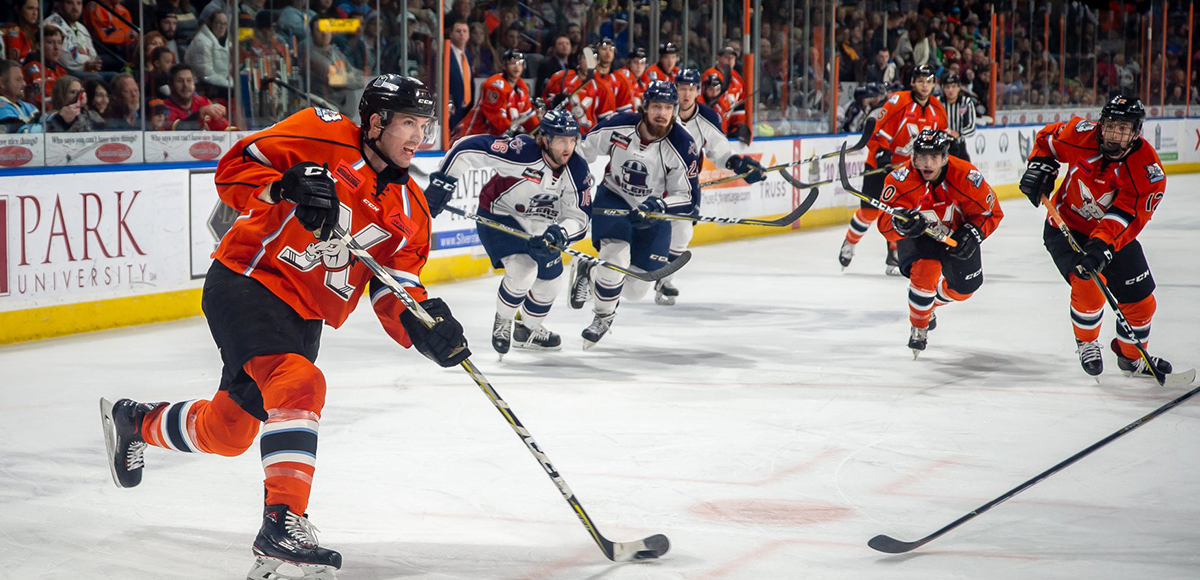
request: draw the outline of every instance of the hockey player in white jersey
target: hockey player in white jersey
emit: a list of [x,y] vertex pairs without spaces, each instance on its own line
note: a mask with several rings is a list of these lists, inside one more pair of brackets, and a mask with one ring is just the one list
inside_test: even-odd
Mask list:
[[452,196],[460,178],[470,169],[493,168],[497,173],[482,187],[477,214],[535,236],[527,240],[481,224],[478,228],[480,239],[495,268],[505,270],[498,291],[492,337],[493,348],[503,357],[513,344],[521,348],[559,350],[562,338],[542,325],[563,285],[563,264],[560,252],[549,246],[564,247],[584,237],[589,222],[591,177],[587,163],[576,151],[580,131],[575,119],[567,112],[555,109],[547,112],[541,120],[537,138],[525,135],[508,138],[480,135],[461,140],[447,153],[425,192],[433,215],[437,215]]
[[[765,180],[766,176],[760,163],[754,158],[733,154],[728,139],[722,131],[720,115],[709,106],[699,102],[701,79],[700,73],[695,69],[685,69],[678,74],[675,81],[679,97],[679,121],[688,131],[697,144],[701,152],[701,167],[705,156],[717,167],[723,167],[737,174],[750,173],[744,180],[748,183],[755,183]],[[694,222],[671,220],[670,261],[685,253],[692,238]],[[655,283],[655,302],[664,305],[673,305],[679,293],[672,283],[673,275]],[[697,189],[693,205],[693,213],[698,213],[701,205],[701,195]]]
[[[590,162],[603,155],[611,157],[593,203],[594,208],[633,210],[622,216],[594,216],[592,223],[592,240],[602,259],[624,267],[632,266],[647,271],[654,271],[666,265],[669,259],[671,228],[667,221],[649,218],[650,213],[688,214],[698,197],[699,147],[682,125],[675,120],[679,95],[674,84],[667,81],[654,81],[647,88],[639,111],[617,114],[600,123],[587,134],[580,147],[581,154]],[[594,295],[594,321],[582,332],[585,349],[591,347],[607,333],[614,319],[619,298],[639,299],[649,290],[650,282],[630,279],[611,269],[597,268],[583,260],[573,263],[571,307],[581,307],[584,300],[581,291],[591,284]]]

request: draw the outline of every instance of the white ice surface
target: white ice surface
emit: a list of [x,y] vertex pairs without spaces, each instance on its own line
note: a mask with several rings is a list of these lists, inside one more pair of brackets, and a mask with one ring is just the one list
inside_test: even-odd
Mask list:
[[[605,535],[619,541],[665,532],[674,545],[664,560],[615,566],[604,559],[536,462],[471,380],[459,369],[442,370],[391,343],[366,305],[339,331],[326,330],[319,363],[330,383],[310,513],[324,543],[345,555],[342,579],[738,579],[987,578],[1097,579],[1200,578],[1200,400],[1189,402],[911,555],[890,558],[866,548],[867,539],[880,532],[910,540],[927,534],[1181,394],[1120,375],[1106,348],[1107,371],[1098,385],[1078,368],[1068,316],[1068,291],[1042,247],[1040,212],[1018,198],[1004,202],[1008,218],[984,247],[986,282],[971,301],[942,308],[927,352],[915,363],[907,349],[906,281],[883,276],[883,239],[872,230],[846,273],[835,262],[844,227],[696,248],[694,261],[678,275],[679,304],[622,303],[612,335],[584,354],[579,333],[591,316],[559,302],[548,319],[567,347],[558,353],[513,353],[499,364],[488,343],[497,277],[433,286],[466,324],[478,365],[548,453]],[[203,318],[0,348],[0,578],[134,580],[244,578],[261,515],[261,471],[256,446],[239,458],[203,457],[149,449],[144,483],[133,490],[116,489],[107,472],[97,406],[99,396],[174,401],[212,396],[221,366]],[[1151,349],[1184,369],[1200,364],[1200,237],[1196,230],[1200,176],[1171,176],[1171,190],[1141,238],[1159,286]],[[1106,315],[1102,341],[1114,336],[1112,315]]]

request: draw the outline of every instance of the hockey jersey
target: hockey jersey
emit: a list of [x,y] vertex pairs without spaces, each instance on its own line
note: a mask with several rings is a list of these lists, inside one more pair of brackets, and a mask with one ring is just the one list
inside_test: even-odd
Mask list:
[[534,137],[523,135],[507,139],[478,135],[461,140],[446,155],[438,169],[442,172],[458,179],[471,169],[493,169],[497,173],[482,188],[479,203],[480,209],[499,215],[513,217],[528,234],[540,235],[551,224],[561,224],[572,241],[582,239],[589,223],[592,181],[587,163],[578,153],[573,154],[565,166],[556,171],[549,167]]
[[640,78],[636,77],[627,66],[617,70],[615,74],[620,76],[625,79],[629,86],[631,91],[632,110],[636,111],[640,110],[643,97],[647,85],[642,82]]
[[867,165],[874,169],[877,150],[884,149],[892,153],[892,164],[898,166],[911,157],[913,141],[922,130],[929,129],[944,130],[948,127],[946,110],[936,96],[930,95],[926,104],[922,106],[914,101],[910,90],[894,92],[876,114],[875,134],[868,143]]
[[647,86],[652,82],[657,81],[663,81],[674,82],[676,76],[680,71],[678,66],[673,67],[671,71],[665,71],[657,62],[653,65],[649,66],[643,74],[641,78],[642,83]]
[[615,99],[611,88],[599,77],[592,78],[581,88],[582,79],[574,69],[556,72],[549,80],[543,93],[543,98],[547,103],[551,102],[555,95],[569,95],[569,102],[562,106],[575,117],[581,133],[586,133],[598,123],[601,116],[615,111]]
[[625,112],[634,110],[634,91],[625,75],[620,74],[620,71],[611,71],[607,74],[601,75],[597,73],[610,88],[613,92],[614,98],[615,112]]
[[681,121],[688,132],[696,142],[701,152],[701,162],[706,155],[718,168],[724,168],[726,163],[733,153],[728,140],[722,129],[723,121],[715,110],[703,103],[697,102],[695,111],[687,121]]
[[602,122],[582,140],[578,150],[590,164],[602,155],[610,157],[602,183],[634,208],[652,195],[664,198],[669,213],[686,214],[694,210],[694,200],[699,199],[700,148],[683,125],[677,122],[673,123],[665,136],[653,141],[643,142],[637,128],[641,120],[641,113],[632,112],[617,114]]
[[[910,161],[901,164],[886,177],[881,196],[882,203],[895,208],[918,209],[929,222],[931,228],[947,236],[968,223],[977,227],[985,239],[993,233],[1003,217],[1003,212],[994,192],[979,170],[969,162],[951,156],[940,180],[928,183]],[[879,230],[889,241],[896,241],[903,237],[894,229],[890,214],[885,212],[880,215]]]
[[1144,138],[1138,137],[1132,146],[1129,154],[1120,160],[1110,160],[1100,153],[1097,138],[1100,130],[1096,124],[1080,117],[1076,117],[1067,122],[1047,125],[1037,135],[1030,157],[1052,157],[1068,166],[1065,177],[1051,200],[1071,229],[1104,241],[1118,251],[1135,239],[1150,219],[1165,194],[1166,176],[1156,151]]
[[515,83],[510,83],[501,72],[489,78],[481,85],[482,96],[477,100],[479,104],[461,121],[455,131],[455,139],[470,135],[487,134],[498,136],[509,130],[515,121],[521,121],[518,126],[530,134],[536,127],[539,119],[533,114],[533,107],[529,89],[523,79],[518,78]]
[[294,218],[294,204],[284,201],[274,205],[259,198],[261,192],[280,179],[283,171],[305,160],[327,165],[334,177],[341,208],[338,221],[418,302],[428,297],[419,279],[429,253],[430,217],[423,193],[408,174],[387,170],[378,175],[362,157],[358,126],[335,111],[309,107],[267,129],[242,138],[220,159],[215,178],[218,194],[225,203],[241,213],[218,246],[213,256],[231,269],[258,280],[305,319],[320,320],[337,329],[356,306],[369,283],[373,306],[387,333],[404,346],[412,345],[398,319],[404,305],[337,239],[321,242]]
[[744,95],[745,85],[740,73],[735,69],[730,71],[728,77],[719,66],[712,66],[704,71],[700,78],[706,79],[712,74],[717,74],[721,79],[725,88],[724,94],[730,94],[734,103],[741,100]]

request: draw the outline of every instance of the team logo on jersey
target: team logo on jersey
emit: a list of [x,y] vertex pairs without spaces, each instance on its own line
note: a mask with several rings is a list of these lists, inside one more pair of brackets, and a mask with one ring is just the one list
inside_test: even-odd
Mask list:
[[547,219],[552,221],[556,221],[559,214],[557,206],[558,196],[547,193],[541,193],[531,197],[528,205],[519,203],[515,205],[515,209],[522,214],[528,217],[538,217]]
[[630,159],[625,161],[621,168],[621,172],[622,180],[631,194],[638,196],[648,195],[649,191],[647,186],[648,176],[648,169],[645,163],[635,159]]
[[527,180],[536,184],[540,184],[542,182],[543,174],[542,172],[532,168],[526,168],[522,174],[522,177]]
[[688,152],[690,156],[694,157],[699,155],[699,150],[697,142],[694,139],[689,146]]
[[901,182],[906,180],[909,175],[910,171],[909,166],[903,165],[894,170],[891,175],[894,179]]
[[1081,180],[1075,181],[1081,202],[1079,206],[1071,206],[1071,209],[1081,216],[1089,220],[1098,220],[1102,219],[1106,212],[1106,208],[1111,204],[1115,196],[1116,191],[1111,191],[1103,194],[1098,198],[1094,195],[1089,187]]
[[[894,93],[889,97],[887,102],[891,104],[897,104],[900,98],[900,93],[896,92],[898,93]],[[884,117],[882,109],[880,113],[880,118]]]
[[499,98],[499,94],[494,91],[487,91],[486,94],[487,102],[490,104],[494,104],[498,102]]
[[339,112],[319,107],[314,107],[314,111],[318,118],[325,122],[334,122],[342,120],[343,116]]
[[525,141],[515,137],[509,141],[508,146],[514,153],[519,154],[525,145]]
[[1156,183],[1166,178],[1163,170],[1158,163],[1153,163],[1146,166],[1145,167],[1149,183]]
[[[277,256],[281,261],[303,272],[307,272],[320,265],[325,269],[325,286],[344,301],[349,301],[354,291],[355,287],[349,283],[350,267],[353,263],[353,257],[346,245],[339,238],[311,243],[302,251],[289,247],[284,247]],[[353,235],[353,239],[364,248],[368,249],[391,237],[389,233],[375,223],[370,223]],[[340,204],[341,208],[338,218],[338,226],[345,231],[349,231],[352,223],[352,210],[344,204]]]
[[976,169],[973,169],[967,173],[967,180],[971,182],[976,188],[980,187],[983,180],[982,174]]
[[1096,128],[1096,124],[1094,122],[1087,120],[1081,120],[1076,124],[1075,129],[1076,132],[1081,133],[1090,131]]
[[613,132],[610,138],[610,143],[622,149],[628,149],[628,148],[632,141],[631,137],[619,133]]

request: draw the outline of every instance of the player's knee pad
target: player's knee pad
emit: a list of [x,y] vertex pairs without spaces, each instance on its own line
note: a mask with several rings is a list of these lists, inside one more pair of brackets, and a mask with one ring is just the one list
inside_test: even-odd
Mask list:
[[1081,279],[1072,274],[1068,277],[1071,285],[1070,302],[1071,300],[1071,308],[1080,312],[1096,312],[1102,310],[1106,301],[1103,292],[1099,289],[1094,281]]
[[670,251],[672,255],[676,255],[680,254],[687,249],[693,236],[694,224],[688,221],[675,220],[671,222],[671,234]]
[[[938,297],[942,302],[963,301],[971,297],[981,284],[981,282],[972,284],[970,279],[964,283],[960,283],[958,288],[953,287],[944,279],[938,288]],[[964,289],[964,286],[971,289],[969,290]]]
[[326,390],[326,382],[322,372],[310,361],[301,355],[290,353],[258,356],[248,361],[244,367],[247,372],[256,382],[263,397],[263,407],[269,414],[271,409],[296,409],[310,411],[319,416],[324,405]]
[[1152,294],[1141,300],[1133,303],[1120,303],[1119,305],[1123,314],[1131,325],[1136,327],[1149,324],[1156,310],[1156,300],[1153,294]]
[[940,261],[932,259],[919,259],[912,262],[909,268],[909,278],[911,286],[925,292],[932,293],[936,291],[938,287],[938,283],[942,273],[942,269]]
[[555,296],[562,290],[566,283],[566,276],[560,275],[550,279],[535,278],[528,293],[540,302],[552,301]]
[[514,254],[504,257],[501,261],[505,269],[503,278],[507,286],[514,291],[523,291],[529,289],[538,273],[538,264],[533,258],[526,254]]
[[654,283],[633,278],[627,278],[625,282],[620,297],[632,300],[639,300],[645,296]]
[[[603,240],[598,254],[600,258],[617,266],[628,268],[631,262],[630,242],[624,240],[610,239]],[[602,271],[608,269],[600,269]]]

